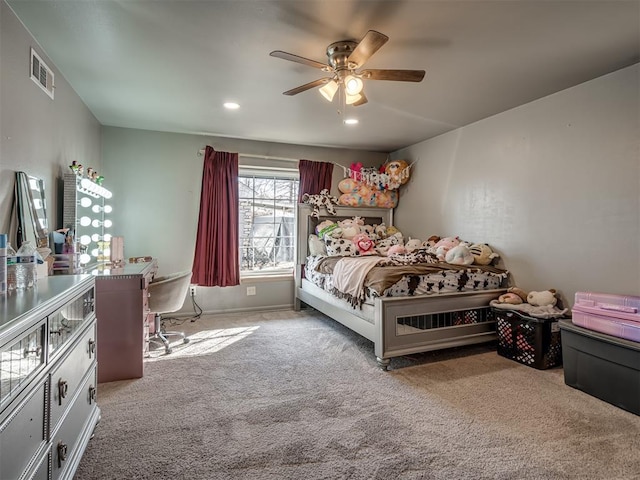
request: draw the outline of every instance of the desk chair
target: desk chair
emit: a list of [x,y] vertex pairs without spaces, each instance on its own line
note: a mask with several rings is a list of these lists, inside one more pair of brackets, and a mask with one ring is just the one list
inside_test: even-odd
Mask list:
[[188,291],[191,279],[192,271],[186,271],[156,278],[148,286],[150,312],[154,313],[154,328],[155,332],[149,337],[149,342],[162,343],[164,346],[166,354],[172,353],[168,337],[173,336],[181,337],[184,344],[190,342],[183,332],[170,332],[165,330],[163,323],[162,315],[175,312],[181,309]]

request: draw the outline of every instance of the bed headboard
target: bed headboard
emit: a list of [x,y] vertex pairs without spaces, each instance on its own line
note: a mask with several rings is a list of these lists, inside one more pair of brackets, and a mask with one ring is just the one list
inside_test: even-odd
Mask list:
[[315,233],[315,229],[318,224],[327,219],[335,222],[357,216],[362,218],[366,224],[373,225],[383,223],[388,226],[393,225],[393,209],[387,209],[371,207],[336,207],[336,215],[331,215],[326,212],[321,212],[318,218],[311,216],[312,208],[306,204],[298,204],[298,210],[297,233],[298,242],[297,257],[297,265],[303,265],[308,254],[308,239],[309,235]]

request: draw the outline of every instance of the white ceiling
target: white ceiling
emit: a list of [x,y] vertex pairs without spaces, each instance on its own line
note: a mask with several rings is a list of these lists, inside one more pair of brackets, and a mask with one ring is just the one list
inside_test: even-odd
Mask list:
[[[8,0],[8,3],[102,125],[241,138],[308,145],[321,145],[388,152],[426,139],[640,61],[640,1],[560,1],[550,0],[476,1],[248,0],[202,1],[108,1]],[[282,50],[326,64],[326,47],[335,40],[359,39],[370,29],[378,30],[391,38],[367,63],[366,68],[425,69],[427,77],[420,83],[367,81],[364,88],[370,102],[347,112],[360,120],[359,126],[344,126],[336,105],[326,102],[315,89],[287,97],[282,92],[325,76],[320,70],[269,56],[270,51]],[[243,107],[232,112],[223,109],[222,102],[235,100]]]

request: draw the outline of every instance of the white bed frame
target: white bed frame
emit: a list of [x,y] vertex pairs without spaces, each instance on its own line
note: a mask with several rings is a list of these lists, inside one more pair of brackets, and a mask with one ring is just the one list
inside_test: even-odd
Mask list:
[[[315,219],[310,219],[311,207],[301,203],[298,208],[297,235],[298,241],[295,290],[295,308],[300,309],[303,303],[316,309],[373,342],[377,361],[381,368],[387,370],[391,358],[428,351],[487,342],[497,339],[495,321],[491,320],[478,323],[423,329],[407,327],[402,319],[429,319],[441,314],[474,310],[474,314],[485,315],[489,313],[489,302],[504,293],[506,289],[489,290],[430,295],[419,295],[408,297],[391,297],[375,298],[373,305],[365,304],[361,310],[352,308],[348,302],[337,298],[301,277],[308,250],[308,237],[312,230]],[[337,220],[357,216],[364,217],[368,223],[384,223],[388,226],[393,225],[392,209],[337,207],[336,217],[321,212],[321,217]]]

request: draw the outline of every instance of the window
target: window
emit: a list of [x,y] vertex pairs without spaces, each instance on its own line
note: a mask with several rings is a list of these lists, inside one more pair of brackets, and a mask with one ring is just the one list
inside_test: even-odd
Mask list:
[[241,275],[262,275],[292,273],[295,263],[295,209],[297,204],[298,176],[297,170],[272,169],[251,169],[241,168],[239,172],[239,221],[240,267]]

